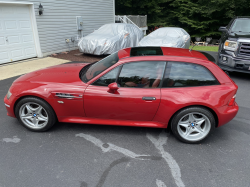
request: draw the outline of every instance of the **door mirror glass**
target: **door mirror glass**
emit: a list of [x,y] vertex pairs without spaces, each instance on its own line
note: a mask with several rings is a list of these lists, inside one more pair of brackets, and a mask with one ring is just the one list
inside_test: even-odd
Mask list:
[[222,32],[226,32],[227,30],[227,28],[222,26],[220,28],[219,26],[219,31]]

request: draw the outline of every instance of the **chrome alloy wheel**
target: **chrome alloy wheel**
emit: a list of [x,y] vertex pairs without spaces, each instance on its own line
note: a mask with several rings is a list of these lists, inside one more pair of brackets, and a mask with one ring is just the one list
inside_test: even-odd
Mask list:
[[195,112],[191,112],[193,113],[189,113],[182,117],[179,121],[177,127],[178,132],[181,137],[189,141],[197,141],[201,140],[207,136],[210,131],[211,127],[211,125],[210,121],[207,116],[201,113]]
[[29,102],[22,105],[19,110],[19,114],[20,118],[25,125],[33,129],[40,129],[47,125],[48,121],[49,120],[48,115],[45,109],[40,105],[36,103],[32,102]]

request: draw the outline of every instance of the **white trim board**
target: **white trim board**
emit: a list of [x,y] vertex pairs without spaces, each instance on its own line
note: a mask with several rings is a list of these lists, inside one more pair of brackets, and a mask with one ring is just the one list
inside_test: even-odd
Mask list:
[[115,14],[116,16],[115,11],[115,0],[113,0],[113,10],[114,22],[115,24]]

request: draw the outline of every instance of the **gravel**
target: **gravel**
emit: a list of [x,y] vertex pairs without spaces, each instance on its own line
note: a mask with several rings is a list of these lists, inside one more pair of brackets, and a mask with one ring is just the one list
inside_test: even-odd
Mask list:
[[67,53],[67,54],[64,52],[57,54],[55,54],[51,55],[51,57],[63,59],[73,61],[86,62],[90,63],[98,61],[106,57],[106,55],[95,55],[85,54],[81,53],[77,48],[77,50],[73,50]]

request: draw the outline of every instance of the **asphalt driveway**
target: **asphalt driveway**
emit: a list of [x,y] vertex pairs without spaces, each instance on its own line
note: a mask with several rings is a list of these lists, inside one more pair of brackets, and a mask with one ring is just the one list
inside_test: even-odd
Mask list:
[[90,187],[154,187],[179,187],[183,186],[190,187],[221,187],[250,186],[250,114],[250,75],[240,74],[235,73],[230,76],[239,86],[236,100],[240,108],[239,112],[234,120],[214,131],[211,136],[200,144],[191,145],[179,142],[172,134],[161,129],[128,127],[105,126],[61,123],[57,123],[50,131],[42,133],[31,132],[22,127],[15,118],[7,117],[3,99],[9,88],[16,77],[11,78],[0,81],[0,97],[2,101],[0,107],[0,187]]

